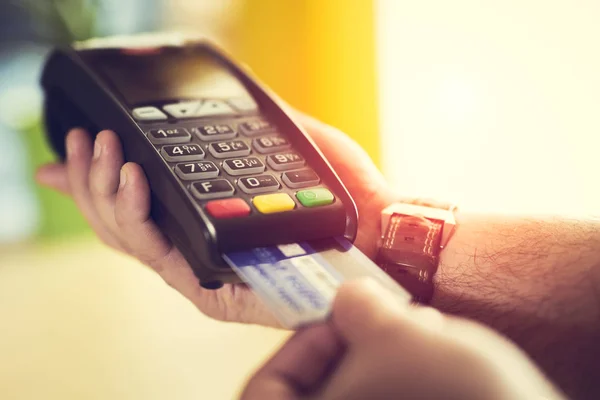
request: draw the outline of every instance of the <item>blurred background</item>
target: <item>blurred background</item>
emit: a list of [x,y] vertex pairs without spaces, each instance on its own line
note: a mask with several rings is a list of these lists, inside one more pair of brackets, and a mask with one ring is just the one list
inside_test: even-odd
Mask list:
[[96,36],[167,30],[199,32],[220,43],[292,105],[343,130],[359,142],[402,194],[455,200],[465,209],[510,213],[599,214],[600,193],[595,184],[600,162],[596,154],[600,144],[600,51],[600,3],[595,0],[420,1],[396,0],[43,0],[0,0],[0,136],[3,146],[0,169],[0,398],[231,398],[248,375],[288,334],[279,331],[210,321],[134,261],[99,246],[69,199],[36,186],[31,178],[36,166],[53,159],[44,141],[38,80],[44,57],[52,46]]

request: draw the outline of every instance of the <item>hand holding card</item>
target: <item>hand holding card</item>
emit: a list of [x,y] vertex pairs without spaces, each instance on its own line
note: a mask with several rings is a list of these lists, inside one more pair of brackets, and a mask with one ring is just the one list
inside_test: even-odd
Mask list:
[[251,287],[254,292],[274,314],[283,326],[292,329],[326,320],[330,315],[333,301],[342,282],[362,277],[370,277],[395,294],[399,302],[409,303],[410,295],[361,252],[344,238],[332,238],[315,241],[277,246],[256,248],[251,250],[225,254],[223,257],[242,279]]

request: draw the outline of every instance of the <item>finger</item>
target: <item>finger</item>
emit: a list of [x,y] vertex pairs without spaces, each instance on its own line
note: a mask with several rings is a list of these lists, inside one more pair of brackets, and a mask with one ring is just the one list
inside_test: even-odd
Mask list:
[[269,398],[286,399],[295,399],[318,388],[319,384],[327,377],[332,368],[337,362],[343,350],[343,346],[340,340],[330,325],[318,325],[299,331],[258,371],[248,384],[242,396],[243,399],[265,399]]
[[344,283],[339,289],[334,302],[332,316],[332,322],[339,334],[350,344],[369,340],[371,336],[399,320],[407,318],[409,305],[401,302],[396,296],[372,279],[366,278]]
[[119,244],[102,222],[99,217],[94,206],[89,189],[89,174],[92,156],[92,140],[89,134],[85,130],[79,129],[73,129],[67,135],[66,141],[67,155],[67,172],[69,184],[73,198],[78,207],[99,238],[107,244],[116,248],[120,248]]
[[129,162],[123,165],[120,170],[120,182],[115,202],[115,220],[125,244],[132,253],[142,261],[156,269],[160,263],[173,250],[173,246],[156,225],[150,216],[151,204],[149,184],[141,167],[137,164]]
[[[368,236],[363,236],[363,232],[370,232],[379,229],[379,214],[384,207],[394,201],[396,196],[389,188],[384,177],[361,146],[344,133],[313,118],[298,112],[296,115],[299,122],[304,127],[328,160],[335,165],[335,170],[352,195],[362,216],[361,225],[359,232],[358,243],[368,243],[372,242]],[[365,249],[369,255],[374,254],[375,249]]]
[[319,147],[327,156],[332,155],[342,155],[347,156],[348,152],[354,154],[360,154],[361,158],[365,157],[370,160],[365,151],[353,140],[349,136],[337,129],[321,122],[314,118],[299,112],[296,115],[299,121]]
[[67,195],[70,194],[70,191],[68,178],[66,165],[61,163],[54,163],[45,165],[44,165],[37,169],[35,176],[36,181],[41,185],[46,186]]
[[160,230],[151,217],[150,212],[150,188],[146,177],[141,167],[137,164],[129,162],[123,165],[120,171],[120,182],[115,201],[115,221],[124,245],[130,254],[155,270],[165,282],[176,289],[186,297],[194,300],[195,305],[208,316],[220,319],[226,319],[235,317],[228,308],[228,304],[219,293],[226,290],[235,291],[230,287],[224,287],[218,290],[208,290],[201,288],[191,268],[181,253]]
[[94,152],[89,175],[90,191],[94,205],[101,220],[106,227],[112,232],[113,236],[120,238],[119,231],[115,221],[115,201],[120,179],[120,169],[124,162],[122,148],[118,137],[113,131],[102,131],[97,136],[94,145]]
[[336,169],[341,174],[353,174],[357,166],[373,180],[383,180],[382,174],[372,161],[364,149],[355,141],[346,134],[339,130],[303,113],[298,112],[296,115],[298,120],[330,161],[352,158],[352,162],[342,165],[341,172],[339,169],[340,165],[336,165]]

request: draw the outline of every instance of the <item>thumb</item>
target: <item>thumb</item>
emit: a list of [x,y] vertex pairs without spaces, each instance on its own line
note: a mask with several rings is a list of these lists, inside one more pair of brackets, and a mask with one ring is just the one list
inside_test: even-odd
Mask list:
[[343,284],[339,289],[333,305],[332,322],[338,333],[348,344],[356,343],[368,339],[368,337],[393,323],[397,324],[399,320],[407,319],[411,312],[410,305],[406,303],[372,279],[368,278],[351,281]]
[[273,399],[292,400],[299,399],[302,395],[315,389],[327,376],[341,355],[343,350],[342,343],[330,325],[325,324],[308,327],[299,331],[252,377],[241,396],[242,400],[254,400]]
[[59,163],[54,164],[49,164],[42,166],[36,171],[35,178],[38,183],[44,186],[46,186],[65,194],[70,194],[70,189],[67,176],[66,165]]

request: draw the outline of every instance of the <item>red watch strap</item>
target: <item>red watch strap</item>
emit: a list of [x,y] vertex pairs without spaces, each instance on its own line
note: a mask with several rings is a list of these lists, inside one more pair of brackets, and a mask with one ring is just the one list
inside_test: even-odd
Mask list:
[[433,284],[432,279],[438,268],[443,225],[443,221],[431,220],[423,217],[397,214],[391,216],[384,236],[382,245],[377,256],[377,261],[382,269],[412,294],[416,301],[424,303],[429,302],[433,294]]

